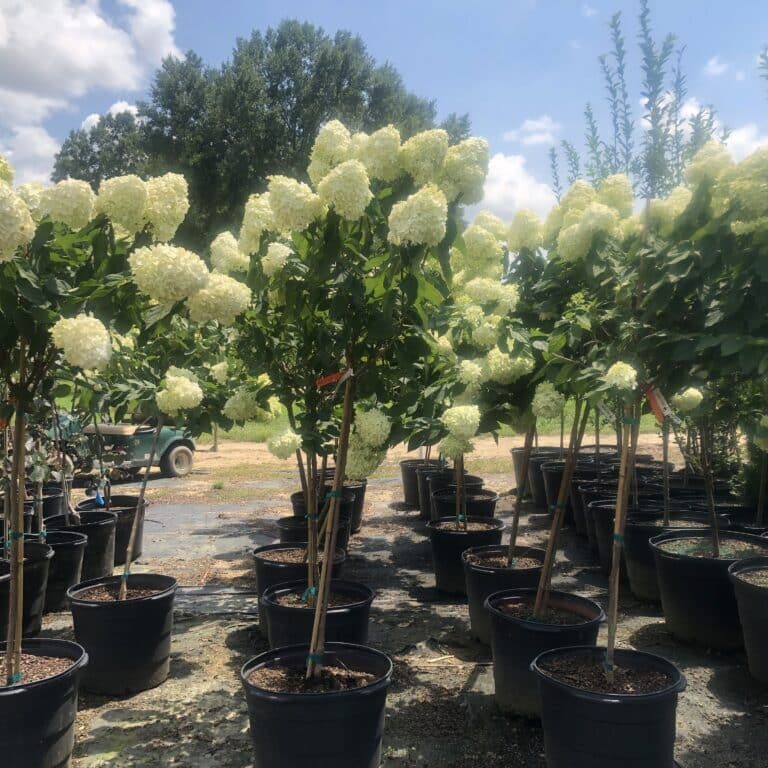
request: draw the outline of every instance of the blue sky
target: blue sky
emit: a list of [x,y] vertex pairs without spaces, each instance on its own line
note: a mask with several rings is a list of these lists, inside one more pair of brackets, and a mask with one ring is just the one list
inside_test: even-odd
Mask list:
[[[212,65],[227,59],[236,38],[291,17],[310,21],[332,32],[343,27],[361,35],[375,58],[395,64],[411,91],[435,99],[441,117],[452,111],[471,113],[474,133],[488,138],[494,156],[488,190],[488,206],[506,215],[522,204],[543,210],[549,205],[547,149],[564,138],[580,142],[583,132],[582,110],[588,99],[602,112],[604,88],[596,58],[609,48],[607,21],[616,9],[623,12],[629,52],[632,92],[640,118],[636,2],[613,0],[461,0],[389,0],[385,2],[287,0],[277,3],[252,0],[61,0],[0,0],[0,150],[10,153],[23,178],[44,177],[58,143],[88,116],[128,106],[144,96],[153,68],[164,53],[193,49]],[[757,1],[655,0],[651,3],[656,34],[674,32],[684,46],[691,111],[699,104],[715,104],[723,124],[734,130],[730,148],[739,156],[768,140],[768,85],[757,77],[756,55],[768,41],[768,5]]]

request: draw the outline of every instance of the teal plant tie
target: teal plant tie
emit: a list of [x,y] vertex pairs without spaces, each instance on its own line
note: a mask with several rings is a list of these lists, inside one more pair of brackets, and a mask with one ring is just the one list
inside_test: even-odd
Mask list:
[[624,546],[625,539],[624,535],[619,533],[614,533],[613,536],[613,540],[619,544],[620,546]]
[[623,421],[624,424],[630,426],[635,426],[639,425],[640,421],[639,419],[635,418],[624,418]]
[[322,655],[320,654],[309,653],[306,658],[308,662],[322,663]]
[[458,517],[458,521],[461,522],[466,522],[467,519],[465,515],[463,514],[459,514]]
[[22,540],[24,537],[24,533],[22,532],[11,530],[8,535],[10,541]]
[[614,669],[614,665],[610,663],[609,663],[607,659],[605,659],[602,663],[603,670],[607,673],[613,673]]
[[8,677],[8,685],[14,685],[20,683],[23,679],[23,674],[19,671],[14,673]]
[[336,498],[341,499],[343,498],[343,494],[339,491],[331,490],[326,495],[327,498]]
[[564,504],[552,504],[549,508],[552,513],[556,512],[559,509],[565,510],[567,507],[567,503],[562,503]]
[[307,519],[311,521],[313,520],[317,520],[319,516],[318,515],[317,513],[307,514]]
[[306,589],[302,595],[301,600],[303,602],[307,602],[309,597],[313,597],[317,596],[318,592],[317,588],[313,586]]

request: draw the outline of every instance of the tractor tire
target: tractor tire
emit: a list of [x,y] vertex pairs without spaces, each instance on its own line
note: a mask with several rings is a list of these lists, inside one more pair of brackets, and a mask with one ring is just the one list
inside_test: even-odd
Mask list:
[[167,450],[160,460],[160,468],[163,476],[180,478],[188,475],[192,469],[194,458],[193,452],[188,446],[181,444],[176,444]]

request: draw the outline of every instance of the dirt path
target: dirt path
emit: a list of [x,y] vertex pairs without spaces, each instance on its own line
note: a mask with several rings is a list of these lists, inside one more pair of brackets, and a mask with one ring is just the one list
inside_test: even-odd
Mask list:
[[[190,768],[252,768],[246,709],[237,673],[242,663],[267,646],[258,631],[249,549],[276,537],[275,518],[289,512],[288,497],[294,486],[292,466],[271,459],[261,445],[224,443],[219,454],[198,453],[195,475],[183,481],[152,481],[143,557],[138,568],[175,575],[184,586],[178,594],[171,677],[163,686],[119,701],[83,694],[78,719],[78,741],[74,768],[183,766]],[[351,546],[344,577],[367,583],[377,591],[369,643],[393,656],[396,671],[388,699],[384,768],[545,768],[540,728],[533,722],[501,716],[494,703],[489,651],[469,637],[466,605],[443,597],[434,590],[429,542],[413,512],[402,512],[400,484],[394,469],[401,452],[395,452],[370,486],[364,527]],[[748,677],[743,654],[715,654],[677,644],[667,634],[660,611],[634,601],[625,588],[621,606],[620,644],[662,654],[681,666],[690,685],[679,701],[677,758],[683,768],[756,768],[765,765],[768,752],[768,693]],[[584,548],[566,531],[555,583],[606,603],[606,582],[599,569],[588,563]],[[514,486],[507,450],[519,441],[507,437],[499,446],[483,442],[467,468],[484,474],[487,486],[504,491]],[[547,516],[528,512],[522,529],[524,543],[535,544],[544,541]],[[70,615],[58,614],[46,619],[46,635],[70,636]],[[512,499],[502,499],[501,516],[508,519]],[[644,447],[658,448],[650,438],[644,438]],[[229,490],[236,498],[220,498]]]

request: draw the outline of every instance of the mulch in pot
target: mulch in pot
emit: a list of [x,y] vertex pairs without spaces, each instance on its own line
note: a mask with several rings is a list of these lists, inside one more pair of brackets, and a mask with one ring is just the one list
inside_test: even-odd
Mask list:
[[498,606],[499,610],[506,614],[522,620],[548,625],[569,626],[588,623],[583,615],[565,609],[548,607],[544,612],[541,618],[534,617],[534,601],[523,602],[504,604]]
[[499,568],[514,570],[537,568],[542,565],[541,560],[530,557],[517,557],[510,566],[507,556],[495,553],[471,553],[466,558],[469,563],[480,567]]
[[763,569],[756,569],[737,573],[736,578],[758,587],[768,588],[768,568]]
[[[295,591],[273,597],[272,599],[279,605],[287,607],[293,607],[304,608],[308,607],[307,602],[303,595],[303,591]],[[354,596],[343,593],[335,593],[331,592],[329,595],[328,604],[329,608],[334,608],[357,604],[360,600],[359,596]]]
[[[115,588],[111,586],[101,585],[78,593],[78,598],[98,602],[119,602],[119,586]],[[160,593],[165,590],[159,589],[132,587],[128,587],[126,600],[147,598]]]
[[21,653],[21,667],[22,679],[14,685],[26,685],[50,678],[62,673],[74,665],[73,659],[66,658],[36,655]]
[[306,680],[304,669],[286,668],[274,666],[256,668],[247,678],[250,683],[262,689],[278,693],[316,693],[320,694],[334,691],[349,690],[365,687],[377,679],[374,674],[369,673],[338,666],[327,666],[322,668],[319,677]]
[[464,523],[457,523],[444,520],[433,524],[434,528],[439,530],[460,532],[473,531],[482,531],[495,529],[499,527],[492,523],[488,523],[473,521],[466,523],[466,528]]
[[[712,559],[712,541],[708,538],[695,538],[687,539],[683,538],[666,541],[659,544],[660,548],[668,552],[689,557]],[[720,541],[719,551],[721,559],[743,559],[750,557],[761,556],[765,554],[765,548],[756,546],[750,542],[734,539]]]

